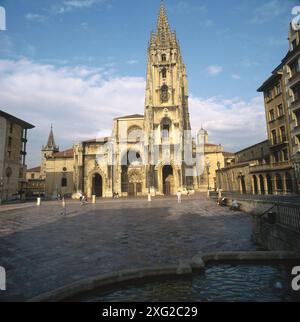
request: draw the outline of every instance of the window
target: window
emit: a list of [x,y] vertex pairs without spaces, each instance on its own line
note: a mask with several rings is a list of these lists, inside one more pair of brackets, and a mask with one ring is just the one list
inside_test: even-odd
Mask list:
[[12,135],[13,131],[13,123],[10,123],[10,132]]
[[282,90],[281,85],[281,83],[278,83],[275,88],[276,95],[277,95],[281,94]]
[[277,139],[276,130],[273,130],[272,133],[272,141],[273,145],[277,144]]
[[162,54],[161,59],[162,57],[162,62],[166,62],[166,54]]
[[166,68],[163,68],[162,71],[162,78],[166,78],[167,76],[167,72]]
[[169,98],[168,90],[168,86],[167,85],[163,85],[161,89],[161,101],[164,102],[168,102]]
[[265,94],[266,99],[268,100],[272,99],[272,90],[270,89],[266,91]]
[[283,125],[280,129],[281,134],[281,138],[283,142],[287,141],[286,132],[285,128]]
[[35,177],[34,173],[31,174],[31,179],[34,179]]
[[61,186],[63,187],[67,187],[67,178],[65,177],[63,177],[61,181]]
[[294,87],[293,91],[294,93],[295,101],[300,99],[300,85],[296,85],[298,86]]
[[297,43],[296,39],[292,41],[292,50],[294,50],[296,48],[297,44]]
[[169,124],[164,124],[163,127],[163,137],[164,139],[168,139],[169,138],[169,134],[170,128]]
[[281,104],[279,105],[278,106],[278,116],[283,116],[284,114],[283,105]]
[[13,138],[9,137],[8,142],[8,148],[11,148],[12,144],[12,139]]
[[283,159],[284,161],[288,161],[289,160],[288,151],[289,150],[285,149],[282,151]]
[[274,159],[275,164],[276,163],[280,162],[280,158],[279,153],[277,150],[276,153],[275,151],[273,155]]
[[271,109],[269,113],[270,117],[270,121],[274,121],[275,119],[275,113],[273,109],[272,110]]
[[290,67],[292,76],[299,72],[299,66],[298,59],[295,60],[295,61],[291,63]]

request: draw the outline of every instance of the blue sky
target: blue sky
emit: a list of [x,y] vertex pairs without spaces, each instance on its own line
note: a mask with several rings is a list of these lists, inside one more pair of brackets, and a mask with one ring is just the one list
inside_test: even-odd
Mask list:
[[[32,137],[30,164],[38,162],[40,145],[45,141],[50,124],[54,123],[57,142],[64,148],[81,139],[104,133],[111,129],[112,117],[133,112],[143,113],[143,98],[147,48],[150,32],[155,30],[160,0],[122,0],[0,0],[7,13],[7,31],[0,33],[0,98],[1,108],[34,123],[37,127]],[[235,151],[265,138],[265,124],[262,100],[256,90],[278,64],[287,51],[288,25],[292,18],[291,11],[298,2],[293,0],[164,0],[171,28],[176,30],[188,72],[191,101],[191,118],[195,129],[204,124],[208,129],[214,142],[224,144],[227,149]],[[88,114],[98,112],[98,121],[91,124]],[[72,124],[77,124],[77,131],[64,123],[67,114]],[[72,104],[76,106],[76,111],[72,112]],[[67,86],[64,94],[61,86]],[[79,105],[78,91],[81,92]],[[112,95],[115,101],[111,102]]]

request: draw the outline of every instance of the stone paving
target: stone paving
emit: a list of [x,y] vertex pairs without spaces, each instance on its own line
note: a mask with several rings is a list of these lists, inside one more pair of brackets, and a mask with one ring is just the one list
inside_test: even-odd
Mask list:
[[7,277],[7,291],[0,292],[0,301],[16,300],[22,301],[73,282],[80,279],[117,270],[124,269],[156,266],[160,264],[176,264],[181,260],[189,260],[200,251],[207,252],[213,251],[256,250],[255,246],[251,240],[251,217],[241,212],[234,213],[225,208],[217,207],[214,202],[206,199],[204,195],[185,197],[181,205],[176,203],[176,198],[156,199],[149,203],[143,199],[101,200],[95,205],[82,206],[77,202],[67,203],[68,216],[64,217],[60,214],[61,206],[59,202],[48,202],[39,207],[32,205],[14,208],[8,206],[0,210],[0,265],[6,269]]

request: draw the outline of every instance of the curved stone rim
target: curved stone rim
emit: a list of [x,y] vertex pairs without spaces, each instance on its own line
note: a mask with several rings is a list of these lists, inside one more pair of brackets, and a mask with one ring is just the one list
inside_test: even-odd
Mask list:
[[258,251],[254,252],[226,252],[200,253],[194,256],[190,262],[180,262],[179,265],[166,265],[149,268],[129,269],[117,271],[113,273],[102,274],[80,280],[62,287],[40,295],[30,299],[26,302],[56,302],[65,300],[76,296],[82,293],[88,292],[98,288],[112,288],[121,283],[156,277],[157,278],[166,276],[171,277],[188,276],[193,274],[193,272],[205,269],[205,265],[209,263],[219,263],[223,261],[235,261],[239,262],[252,261],[276,261],[295,260],[300,259],[300,252],[278,251]]

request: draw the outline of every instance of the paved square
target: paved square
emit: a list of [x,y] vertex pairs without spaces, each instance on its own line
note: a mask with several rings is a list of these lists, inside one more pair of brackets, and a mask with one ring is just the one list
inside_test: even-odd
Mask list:
[[256,249],[251,240],[251,216],[241,213],[234,213],[225,208],[217,207],[214,202],[207,200],[203,194],[184,198],[182,204],[177,204],[176,198],[156,199],[149,203],[143,199],[101,200],[95,205],[82,206],[77,202],[68,202],[67,207],[68,217],[61,216],[61,206],[59,202],[46,202],[39,208],[34,205],[0,207],[0,265],[7,270],[7,291],[0,293],[0,301],[11,300],[25,300],[83,278],[120,269],[124,269],[155,266],[159,264],[176,264],[181,260],[189,260],[199,252],[240,250],[244,251]]

